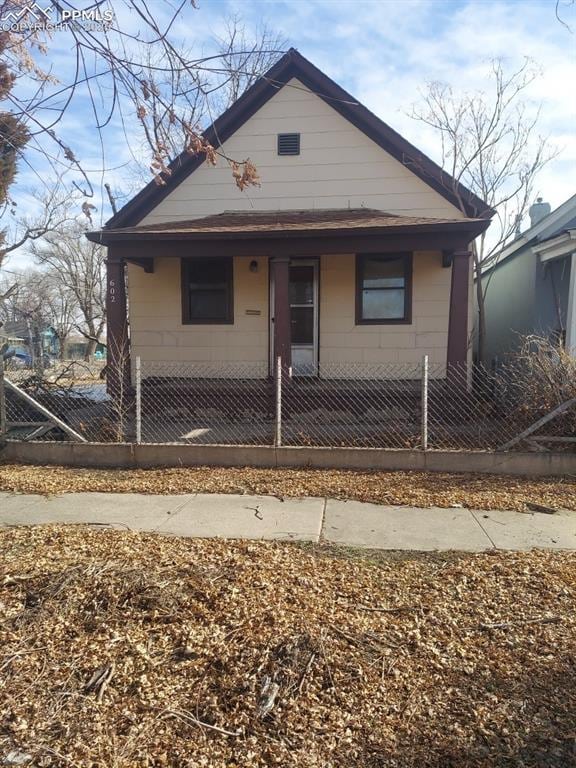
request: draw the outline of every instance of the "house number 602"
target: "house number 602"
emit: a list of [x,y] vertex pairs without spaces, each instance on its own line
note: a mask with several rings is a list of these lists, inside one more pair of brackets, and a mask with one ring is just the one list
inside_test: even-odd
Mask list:
[[110,303],[114,303],[116,302],[115,291],[115,287],[116,283],[115,280],[111,279],[108,284],[108,291],[109,299]]

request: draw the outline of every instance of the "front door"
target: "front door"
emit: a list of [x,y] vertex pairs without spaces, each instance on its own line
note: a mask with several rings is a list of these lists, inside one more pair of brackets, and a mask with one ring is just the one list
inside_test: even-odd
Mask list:
[[[318,356],[318,260],[293,259],[289,267],[289,290],[291,341],[292,375],[297,376],[312,376],[317,374]],[[274,307],[274,286],[271,285],[271,307]],[[271,325],[271,354],[273,354],[273,329]]]

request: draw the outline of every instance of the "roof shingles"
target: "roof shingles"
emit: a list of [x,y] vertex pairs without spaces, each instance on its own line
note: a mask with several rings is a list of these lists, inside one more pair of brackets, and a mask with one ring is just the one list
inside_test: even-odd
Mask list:
[[193,236],[229,234],[304,232],[383,229],[430,228],[434,229],[449,228],[465,229],[476,226],[484,227],[487,223],[485,219],[456,219],[401,216],[374,209],[360,208],[362,209],[341,209],[265,211],[251,212],[229,211],[200,218],[171,222],[166,222],[112,230],[109,234],[124,236],[134,235],[138,239],[156,234],[188,234]]

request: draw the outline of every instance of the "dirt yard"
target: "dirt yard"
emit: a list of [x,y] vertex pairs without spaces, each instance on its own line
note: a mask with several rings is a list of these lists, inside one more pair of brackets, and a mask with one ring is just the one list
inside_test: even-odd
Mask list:
[[192,493],[237,493],[272,495],[283,497],[315,496],[357,500],[390,505],[434,506],[447,507],[458,505],[479,509],[505,509],[525,511],[529,502],[556,508],[576,510],[576,478],[528,478],[505,476],[411,472],[368,472],[333,470],[292,469],[224,468],[205,467],[138,470],[104,470],[0,464],[0,491],[47,494],[55,494],[76,491],[125,492],[167,494]]
[[169,766],[321,768],[565,768],[576,763],[576,618],[576,555],[559,552],[372,558],[353,553],[290,545],[193,540],[71,526],[0,529],[0,764],[53,767],[130,768]]

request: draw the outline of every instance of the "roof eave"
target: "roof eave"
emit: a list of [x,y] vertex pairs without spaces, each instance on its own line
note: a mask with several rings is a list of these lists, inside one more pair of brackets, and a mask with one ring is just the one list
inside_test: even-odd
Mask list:
[[[376,143],[395,157],[426,183],[459,209],[464,206],[466,216],[490,219],[496,213],[479,198],[455,180],[435,163],[355,99],[294,49],[290,49],[271,69],[257,80],[245,93],[204,132],[205,139],[214,146],[220,146],[265,103],[292,78],[297,78]],[[204,162],[204,154],[191,155],[183,151],[169,166],[171,174],[165,186],[152,181],[137,194],[119,211],[106,222],[106,228],[114,228],[127,225],[129,221],[139,221],[161,202],[175,187]]]
[[116,242],[177,241],[187,240],[196,241],[262,240],[284,238],[288,239],[329,237],[350,235],[357,236],[375,236],[386,237],[386,235],[439,233],[443,232],[469,234],[470,242],[488,228],[490,220],[478,220],[474,222],[462,221],[439,224],[402,225],[387,227],[334,227],[318,229],[264,230],[239,230],[218,232],[202,231],[155,231],[145,230],[140,232],[117,230],[101,230],[86,233],[87,238],[92,242],[104,245]]

